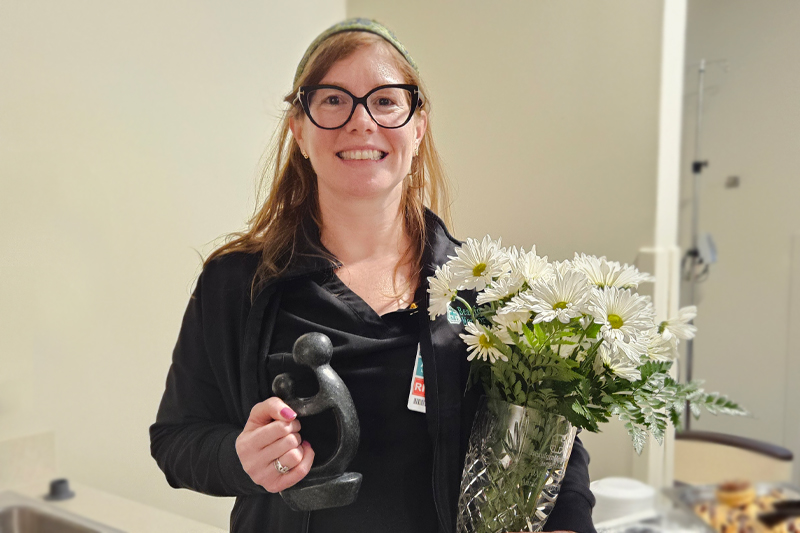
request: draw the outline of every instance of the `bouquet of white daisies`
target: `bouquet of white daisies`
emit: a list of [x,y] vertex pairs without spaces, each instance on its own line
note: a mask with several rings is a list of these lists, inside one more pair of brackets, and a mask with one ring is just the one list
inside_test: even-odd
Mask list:
[[597,433],[599,424],[616,415],[624,421],[637,452],[641,452],[649,432],[660,444],[669,421],[677,425],[687,404],[696,418],[702,406],[711,413],[746,414],[740,406],[721,394],[704,392],[700,382],[679,383],[668,373],[678,353],[678,341],[693,338],[696,328],[690,323],[696,314],[696,307],[685,307],[673,318],[657,323],[651,298],[636,293],[637,285],[654,279],[632,266],[580,253],[568,261],[550,262],[533,249],[504,248],[487,236],[481,241],[470,239],[429,279],[430,319],[445,314],[463,318],[466,332],[460,335],[468,347],[468,360],[472,361],[470,383],[482,382],[488,397],[565,416],[572,425]]

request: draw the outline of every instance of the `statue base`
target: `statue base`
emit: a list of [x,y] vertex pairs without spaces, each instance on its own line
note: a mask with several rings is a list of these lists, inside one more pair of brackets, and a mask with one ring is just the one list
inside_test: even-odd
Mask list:
[[362,479],[362,473],[346,472],[338,477],[304,480],[280,493],[284,501],[294,511],[311,511],[328,508],[345,506],[351,504],[356,500]]

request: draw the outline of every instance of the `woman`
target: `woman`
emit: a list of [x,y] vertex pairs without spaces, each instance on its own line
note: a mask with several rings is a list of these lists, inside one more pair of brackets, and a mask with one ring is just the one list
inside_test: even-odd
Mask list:
[[[384,27],[373,21],[353,18],[329,29],[313,42],[299,65],[274,158],[274,174],[268,199],[245,231],[209,257],[186,312],[156,423],[151,428],[151,451],[171,485],[214,495],[238,497],[231,516],[231,531],[306,532],[370,531],[401,532],[454,531],[460,476],[479,390],[464,393],[468,367],[458,325],[427,318],[426,279],[457,245],[433,210],[447,217],[448,202],[444,177],[431,136],[426,95],[413,60],[399,41]],[[314,378],[293,363],[290,350],[297,337],[312,330],[327,334],[335,345],[332,365],[351,391],[361,426],[360,448],[348,470],[364,474],[358,500],[349,506],[306,513],[290,511],[277,493],[304,479],[316,457],[321,461],[335,447],[335,425],[324,414],[305,418],[301,424],[288,406],[272,394],[270,385],[275,375],[289,371],[297,383],[299,397],[314,394]],[[577,439],[559,499],[546,528],[592,532],[587,454]],[[424,365],[426,412],[410,411],[407,399],[418,352]]]

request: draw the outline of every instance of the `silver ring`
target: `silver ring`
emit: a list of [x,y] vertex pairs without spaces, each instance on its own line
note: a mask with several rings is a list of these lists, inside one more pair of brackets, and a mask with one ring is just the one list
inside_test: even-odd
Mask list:
[[276,469],[279,473],[283,475],[289,472],[290,468],[283,465],[282,464],[277,458],[274,462],[274,465]]

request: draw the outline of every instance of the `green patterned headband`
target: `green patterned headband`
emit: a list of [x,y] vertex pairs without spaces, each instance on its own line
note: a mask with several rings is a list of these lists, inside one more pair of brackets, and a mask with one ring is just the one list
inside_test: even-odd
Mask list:
[[318,36],[307,49],[297,68],[294,80],[294,85],[296,85],[302,74],[308,62],[310,57],[317,49],[321,43],[333,35],[344,32],[353,31],[363,31],[372,33],[381,37],[394,46],[414,69],[415,71],[419,72],[416,64],[405,47],[388,28],[373,20],[361,18],[352,18],[339,23],[329,28]]

